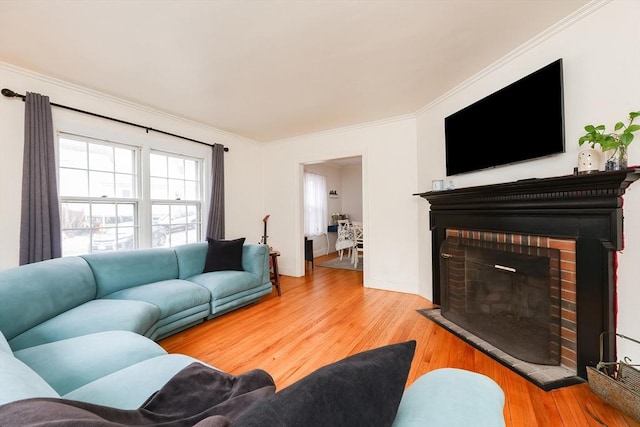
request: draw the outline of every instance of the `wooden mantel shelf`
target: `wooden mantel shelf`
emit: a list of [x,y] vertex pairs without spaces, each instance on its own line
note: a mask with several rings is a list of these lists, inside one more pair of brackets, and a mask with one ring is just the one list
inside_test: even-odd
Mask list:
[[603,172],[584,175],[572,175],[548,178],[532,179],[526,179],[513,182],[440,191],[435,191],[413,194],[425,198],[431,205],[430,210],[451,209],[490,209],[529,208],[549,208],[560,207],[566,209],[574,208],[578,209],[593,208],[615,208],[620,207],[622,202],[620,198],[625,192],[627,187],[640,178],[640,169],[630,168],[622,171]]

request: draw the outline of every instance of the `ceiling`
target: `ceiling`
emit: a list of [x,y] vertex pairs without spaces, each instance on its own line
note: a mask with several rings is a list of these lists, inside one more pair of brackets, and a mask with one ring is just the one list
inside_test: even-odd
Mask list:
[[258,141],[267,142],[357,124],[412,114],[546,29],[589,3],[585,0],[283,0],[155,1],[0,0],[0,61],[5,62]]

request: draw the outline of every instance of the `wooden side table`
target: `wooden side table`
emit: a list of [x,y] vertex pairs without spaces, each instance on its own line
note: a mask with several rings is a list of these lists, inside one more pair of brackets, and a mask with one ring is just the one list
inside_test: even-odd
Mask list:
[[270,257],[272,269],[273,270],[270,274],[270,278],[272,283],[276,288],[279,297],[281,296],[281,292],[279,276],[278,267],[278,262],[277,258],[280,256],[280,252],[274,250],[270,250]]

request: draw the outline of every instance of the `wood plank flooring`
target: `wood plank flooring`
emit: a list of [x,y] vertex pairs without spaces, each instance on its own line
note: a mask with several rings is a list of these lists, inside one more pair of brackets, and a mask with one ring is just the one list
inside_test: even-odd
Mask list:
[[[278,297],[275,290],[259,302],[212,320],[162,340],[160,344],[170,353],[182,353],[195,357],[231,374],[238,374],[259,367],[270,373],[276,382],[277,389],[281,389],[321,367],[355,353],[388,344],[416,339],[417,345],[407,385],[426,372],[443,367],[455,367],[482,373],[494,379],[505,390],[506,400],[504,414],[507,426],[546,427],[640,427],[640,423],[621,413],[593,394],[586,383],[545,392],[419,314],[415,310],[432,306],[428,300],[415,295],[363,288],[361,272],[317,267],[312,271],[308,267],[306,276],[299,278],[281,276],[282,297]],[[336,256],[316,257],[316,265]]]

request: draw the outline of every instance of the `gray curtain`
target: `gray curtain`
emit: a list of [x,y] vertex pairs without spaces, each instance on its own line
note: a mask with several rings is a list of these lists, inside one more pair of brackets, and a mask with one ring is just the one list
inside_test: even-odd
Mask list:
[[51,108],[48,97],[33,93],[27,93],[25,97],[25,132],[22,189],[22,194],[19,265],[60,257],[61,255],[61,233],[59,207],[56,178],[54,140]]
[[214,144],[212,148],[213,152],[211,189],[210,206],[206,236],[211,239],[222,240],[225,236],[225,213],[224,190],[224,146],[221,144]]

